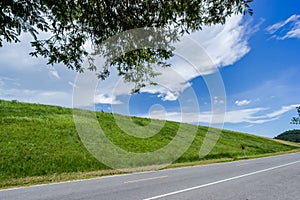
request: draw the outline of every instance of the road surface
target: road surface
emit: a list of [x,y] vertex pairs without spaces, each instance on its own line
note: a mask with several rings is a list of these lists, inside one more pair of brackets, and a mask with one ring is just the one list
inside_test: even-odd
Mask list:
[[123,175],[111,176],[86,180],[68,182],[2,190],[0,190],[0,200],[77,200],[81,199],[88,200],[149,200],[153,199],[166,200],[184,200],[189,199],[194,200],[250,200],[254,199],[271,200],[281,199],[288,200],[300,199],[300,153],[290,154],[272,157],[226,163],[214,164],[202,166],[180,168]]

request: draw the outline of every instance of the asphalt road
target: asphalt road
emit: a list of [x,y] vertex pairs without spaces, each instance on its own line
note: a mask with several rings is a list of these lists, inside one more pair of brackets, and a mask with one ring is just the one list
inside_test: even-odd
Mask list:
[[234,162],[182,168],[123,175],[104,177],[80,181],[76,181],[12,189],[0,190],[0,199],[3,200],[75,200],[79,199],[100,200],[141,200],[160,199],[177,200],[181,199],[210,200],[253,200],[251,199],[274,200],[279,199],[285,200],[292,199],[290,200],[300,199],[300,153],[291,154],[272,157],[250,160],[245,160]]

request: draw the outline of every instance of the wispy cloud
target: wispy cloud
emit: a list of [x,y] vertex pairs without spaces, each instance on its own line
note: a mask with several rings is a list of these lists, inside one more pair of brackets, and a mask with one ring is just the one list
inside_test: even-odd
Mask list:
[[76,84],[70,81],[68,81],[68,84],[74,88],[77,88]]
[[71,107],[72,103],[72,99],[70,97],[70,93],[65,92],[61,91],[47,91],[39,90],[19,89],[15,88],[11,89],[4,89],[0,87],[0,97],[1,99],[12,100],[16,100],[24,102],[39,103],[53,105],[57,105],[62,106]]
[[248,105],[252,102],[249,100],[236,100],[235,103],[235,105],[239,106],[243,106]]
[[[300,15],[292,15],[287,19],[285,20],[272,25],[266,28],[266,30],[268,33],[273,35],[273,37],[279,40],[282,40],[290,38],[300,38]],[[283,35],[278,35],[281,34]]]
[[50,67],[49,68],[49,74],[54,77],[58,79],[60,79],[60,77],[58,71],[52,66]]
[[[62,106],[71,107],[72,105],[71,90],[67,90],[63,91],[63,90],[59,91],[52,89],[37,89],[29,88],[25,87],[21,84],[19,79],[1,76],[0,77],[0,99],[12,100],[16,100],[24,102],[38,103],[54,105],[58,105]],[[47,73],[46,76],[47,78]]]
[[[246,109],[232,110],[225,113],[225,117],[221,114],[214,114],[214,123],[235,123],[233,124],[242,123],[248,123],[253,125],[256,124],[261,124],[279,119],[283,114],[292,110],[299,106],[298,104],[292,104],[294,105],[284,106],[280,109],[272,112],[266,112],[270,109],[264,108],[254,108]],[[157,112],[152,112],[151,115],[139,115],[145,117],[149,117],[157,119],[168,120],[180,122],[191,123],[204,123],[208,124],[212,122],[212,118],[213,116],[211,112],[191,113],[169,112],[165,113]],[[186,121],[182,121],[183,118]],[[184,118],[182,117],[184,114]]]
[[2,76],[2,78],[0,75],[0,88],[6,86],[12,85],[13,86],[20,86],[19,82],[18,84],[18,79],[7,77]]
[[295,109],[300,106],[300,104],[293,104],[295,105],[284,106],[283,105],[281,109],[268,114],[266,116],[270,118],[277,117],[285,113]]

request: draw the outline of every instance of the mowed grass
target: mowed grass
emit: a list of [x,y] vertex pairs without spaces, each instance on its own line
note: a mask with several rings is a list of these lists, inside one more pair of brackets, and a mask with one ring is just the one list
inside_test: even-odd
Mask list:
[[[54,177],[50,179],[36,179],[42,182],[70,179],[66,174],[71,174],[72,179],[76,179],[76,173],[88,173],[100,171],[108,171],[108,173],[113,173],[110,168],[99,161],[90,154],[84,146],[76,130],[71,109],[60,107],[0,100],[0,188],[16,185],[23,185],[22,181],[15,180],[30,180],[30,177]],[[200,126],[198,128],[188,124],[181,124],[174,122],[164,122],[157,120],[153,120],[134,117],[128,117],[101,112],[97,112],[96,115],[100,125],[109,140],[114,144],[127,151],[139,153],[152,152],[167,145],[175,138],[179,128],[186,131],[183,135],[191,133],[187,132],[192,128],[197,128],[196,135],[188,149],[175,163],[196,162],[203,160],[217,159],[224,160],[228,158],[233,159],[238,159],[244,156],[240,148],[241,144],[245,144],[247,156],[252,156],[289,151],[299,149],[299,146],[289,143],[282,143],[266,138],[231,131],[223,130],[217,143],[209,154],[203,158],[199,158],[199,151],[207,132],[208,128]],[[146,138],[138,138],[123,131],[115,121],[115,117],[119,118],[122,122],[122,126],[132,122],[137,126],[138,134],[150,134],[143,128],[151,123],[151,130],[158,133]],[[144,162],[140,165],[150,165],[151,163]],[[59,177],[62,173],[64,178]],[[212,130],[217,133],[219,130]],[[94,175],[101,174],[96,172]]]

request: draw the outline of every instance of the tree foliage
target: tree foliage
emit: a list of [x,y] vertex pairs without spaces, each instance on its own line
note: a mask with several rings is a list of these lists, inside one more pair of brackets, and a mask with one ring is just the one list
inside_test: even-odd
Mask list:
[[286,132],[282,133],[275,137],[275,139],[280,139],[282,140],[295,142],[300,143],[300,130],[290,130],[288,131],[284,131]]
[[[30,54],[33,56],[41,56],[48,59],[48,64],[62,63],[72,70],[83,71],[83,60],[89,57],[89,70],[94,70],[95,66],[91,54],[85,46],[88,40],[92,43],[91,49],[97,49],[99,45],[109,38],[119,33],[136,28],[147,27],[163,28],[177,34],[182,34],[200,30],[205,25],[220,24],[224,24],[227,17],[236,14],[252,14],[252,10],[248,4],[253,0],[137,0],[67,0],[63,1],[51,0],[6,0],[0,2],[0,46],[3,46],[3,41],[12,42],[20,42],[19,36],[24,32],[28,32],[34,37],[31,43],[35,50]],[[156,75],[151,66],[146,65],[146,69],[139,73],[144,66],[143,63],[148,63],[155,64],[161,67],[166,67],[170,65],[165,61],[172,56],[172,48],[163,50],[145,48],[126,53],[121,57],[113,61],[107,62],[107,66],[104,70],[99,72],[99,77],[104,79],[109,75],[110,65],[116,66],[121,76],[126,80],[140,84],[139,87],[144,86],[142,82],[147,82],[150,78]],[[50,37],[45,39],[39,37],[39,32],[48,32]],[[175,41],[178,37],[174,37],[171,41]]]
[[298,107],[296,108],[298,113],[298,117],[294,117],[292,118],[290,123],[293,124],[300,124],[300,107]]

